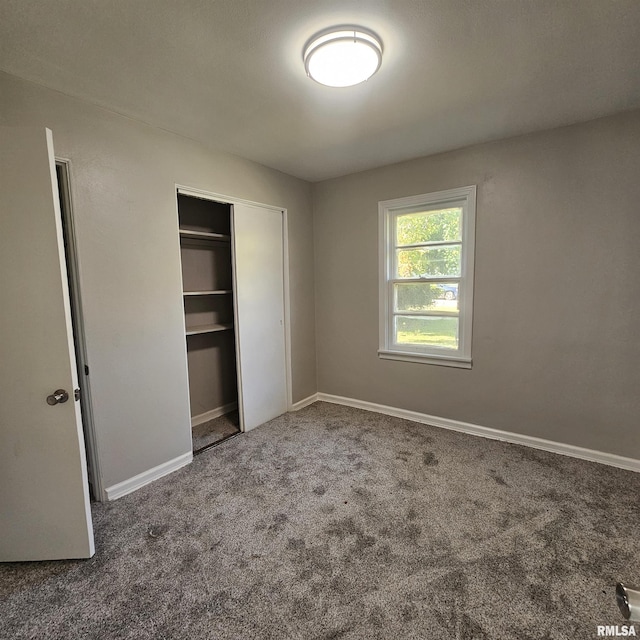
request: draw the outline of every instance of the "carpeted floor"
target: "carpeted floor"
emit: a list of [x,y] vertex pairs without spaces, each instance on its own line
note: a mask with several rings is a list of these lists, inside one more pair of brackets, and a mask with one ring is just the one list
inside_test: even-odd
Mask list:
[[320,403],[284,416],[198,456],[192,465],[117,501],[93,506],[97,553],[92,560],[3,565],[0,569],[0,638],[111,639],[379,639],[479,640],[588,639],[597,637],[596,625],[624,623],[615,605],[614,584],[619,579],[640,586],[640,475],[526,448],[460,434],[350,408]]
[[232,435],[240,432],[238,411],[233,412],[220,416],[202,424],[192,428],[192,433],[193,451],[198,452],[202,449],[222,440]]

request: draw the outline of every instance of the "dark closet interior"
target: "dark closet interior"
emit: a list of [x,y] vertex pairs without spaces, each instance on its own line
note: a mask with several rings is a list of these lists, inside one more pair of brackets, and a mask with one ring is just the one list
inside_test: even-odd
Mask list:
[[182,270],[191,418],[194,453],[198,453],[240,432],[238,413],[238,389],[233,294],[233,274],[231,205],[178,193],[178,207]]

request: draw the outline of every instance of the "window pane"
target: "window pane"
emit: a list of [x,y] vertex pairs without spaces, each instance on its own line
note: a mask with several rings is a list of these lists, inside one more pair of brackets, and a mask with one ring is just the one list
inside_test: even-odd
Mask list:
[[459,321],[457,317],[427,317],[395,316],[395,343],[402,345],[432,346],[453,349],[457,349],[459,345],[458,338],[458,329]]
[[445,209],[400,215],[396,216],[396,237],[398,245],[416,244],[437,241],[461,241],[461,230],[462,208],[456,207]]
[[435,276],[450,276],[455,277],[460,276],[461,264],[461,245],[452,245],[450,246],[410,249],[396,249],[396,278],[413,278]]
[[458,282],[450,283],[417,283],[395,284],[394,289],[395,311],[436,311],[454,313],[458,313]]

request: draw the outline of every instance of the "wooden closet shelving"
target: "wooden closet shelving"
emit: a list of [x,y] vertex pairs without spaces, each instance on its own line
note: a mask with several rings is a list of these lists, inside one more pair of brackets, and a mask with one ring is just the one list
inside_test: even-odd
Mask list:
[[238,383],[236,357],[231,210],[231,205],[178,193],[178,227],[182,270],[184,321],[192,428],[196,429],[193,438],[194,447],[200,450],[204,445],[203,427],[216,418],[235,409],[238,402]]
[[192,240],[218,242],[230,242],[231,238],[230,235],[219,233],[199,231],[180,228],[179,233],[182,240]]
[[223,295],[232,293],[232,290],[218,290],[196,291],[184,291],[183,294],[185,296],[200,296],[219,295]]
[[212,333],[220,331],[224,331],[233,329],[233,324],[229,323],[223,324],[217,324],[203,325],[191,327],[186,327],[186,336],[205,334],[206,333]]

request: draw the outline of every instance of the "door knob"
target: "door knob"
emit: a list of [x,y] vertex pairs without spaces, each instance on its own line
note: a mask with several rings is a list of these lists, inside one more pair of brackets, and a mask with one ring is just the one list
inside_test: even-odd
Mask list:
[[46,397],[47,404],[52,406],[57,404],[66,402],[69,398],[67,391],[63,389],[57,389],[54,393]]

